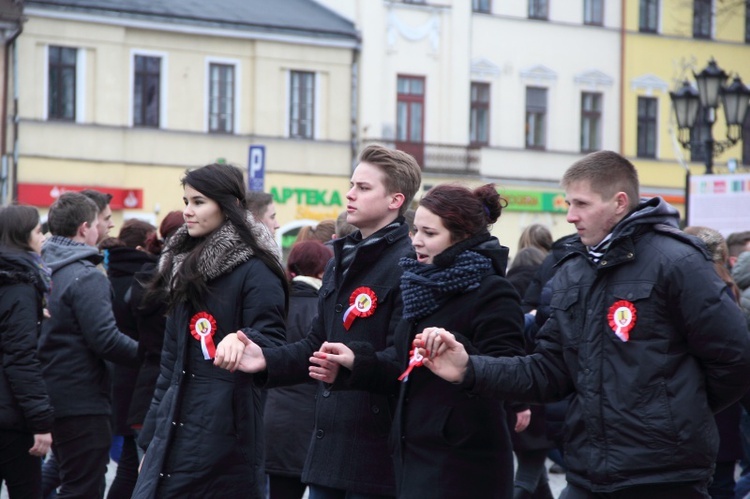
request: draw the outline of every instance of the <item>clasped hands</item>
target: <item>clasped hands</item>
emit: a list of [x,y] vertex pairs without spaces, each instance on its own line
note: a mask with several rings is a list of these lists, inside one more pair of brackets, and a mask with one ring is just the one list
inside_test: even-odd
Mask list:
[[[422,364],[435,374],[450,382],[457,383],[463,380],[468,362],[468,355],[463,345],[457,341],[454,335],[444,329],[436,327],[428,327],[414,337],[413,346],[423,358]],[[226,335],[217,347],[214,365],[232,372],[238,370],[249,373],[256,373],[266,369],[266,362],[261,348],[240,331]],[[311,378],[331,384],[336,380],[340,367],[344,367],[351,370],[354,364],[355,353],[343,343],[324,342],[310,359],[309,374]]]
[[[468,362],[468,355],[463,345],[457,341],[454,335],[444,329],[435,327],[428,327],[414,337],[412,346],[423,358],[421,363],[435,374],[448,381],[456,383],[463,380]],[[314,353],[310,360],[309,374],[311,378],[331,384],[335,381],[341,366],[351,370],[354,364],[355,354],[351,349],[342,343],[333,343],[325,342],[318,351]]]

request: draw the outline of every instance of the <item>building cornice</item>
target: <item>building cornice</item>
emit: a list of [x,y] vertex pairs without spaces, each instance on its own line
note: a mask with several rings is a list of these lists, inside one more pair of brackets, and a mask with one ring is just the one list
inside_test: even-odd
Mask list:
[[50,19],[82,22],[156,31],[226,38],[244,39],[335,48],[360,49],[360,41],[349,38],[326,37],[325,33],[314,35],[308,35],[257,30],[250,26],[245,29],[241,29],[216,26],[204,26],[189,24],[181,24],[162,22],[153,20],[124,17],[117,17],[80,12],[60,11],[35,7],[27,7],[23,12],[28,18],[35,17]]

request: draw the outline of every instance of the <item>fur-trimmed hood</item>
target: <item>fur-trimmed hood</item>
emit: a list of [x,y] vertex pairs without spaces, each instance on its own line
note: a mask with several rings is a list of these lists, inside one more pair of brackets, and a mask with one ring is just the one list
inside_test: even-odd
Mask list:
[[[207,236],[207,241],[198,260],[198,271],[206,282],[214,279],[229,272],[252,257],[254,252],[242,240],[234,224],[227,222]],[[183,225],[172,236],[159,261],[159,270],[169,268],[173,277],[187,257],[188,253],[175,253],[175,248],[180,246],[189,236],[187,226]],[[280,260],[280,249],[271,235],[266,226],[255,221],[248,211],[246,222],[258,244]]]

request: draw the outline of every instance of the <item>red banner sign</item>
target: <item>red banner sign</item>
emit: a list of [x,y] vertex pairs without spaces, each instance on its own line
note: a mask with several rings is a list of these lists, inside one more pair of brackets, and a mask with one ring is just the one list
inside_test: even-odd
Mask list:
[[59,184],[43,184],[19,183],[17,187],[18,189],[18,203],[23,204],[48,208],[63,192],[76,192],[88,189],[92,189],[113,195],[109,206],[114,210],[131,209],[143,209],[143,189],[128,189],[100,186],[83,186]]

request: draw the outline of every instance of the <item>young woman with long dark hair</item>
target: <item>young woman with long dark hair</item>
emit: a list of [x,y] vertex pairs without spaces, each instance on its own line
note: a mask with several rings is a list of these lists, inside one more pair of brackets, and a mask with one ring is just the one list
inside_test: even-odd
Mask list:
[[217,345],[228,334],[240,330],[261,346],[278,346],[284,342],[284,320],[287,297],[284,272],[274,252],[274,242],[266,228],[255,221],[244,206],[245,190],[242,172],[233,166],[213,164],[187,172],[182,180],[185,224],[171,237],[162,253],[152,295],[166,297],[169,307],[159,379],[139,443],[147,448],[133,498],[174,498],[191,497],[264,498],[262,403],[263,393],[252,384],[252,376],[241,372],[232,373],[214,366],[213,359]]

